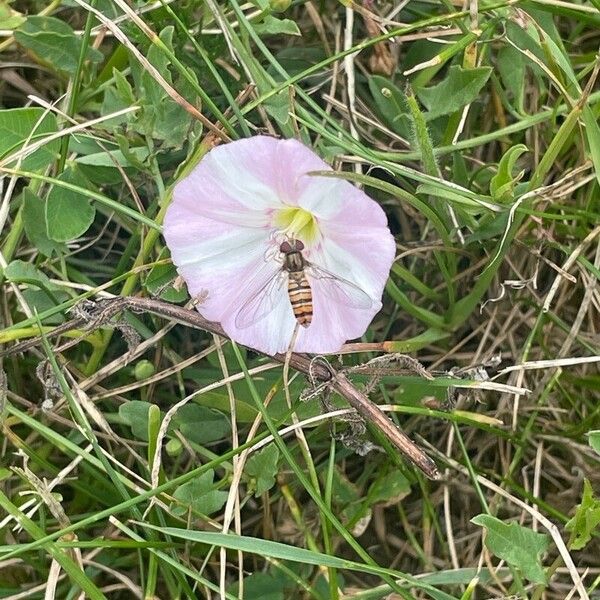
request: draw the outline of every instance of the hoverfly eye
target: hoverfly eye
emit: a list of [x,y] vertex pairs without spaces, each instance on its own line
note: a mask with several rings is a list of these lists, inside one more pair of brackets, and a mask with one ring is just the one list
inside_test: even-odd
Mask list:
[[297,251],[301,251],[304,250],[305,246],[304,245],[300,240],[296,240],[295,244],[295,248]]
[[280,248],[280,252],[285,253],[290,253],[292,250],[292,248],[289,242],[285,241],[281,243]]

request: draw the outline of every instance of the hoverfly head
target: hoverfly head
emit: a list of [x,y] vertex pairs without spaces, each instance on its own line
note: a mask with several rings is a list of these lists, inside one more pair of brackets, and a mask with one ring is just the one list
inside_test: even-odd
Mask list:
[[303,251],[305,247],[303,243],[299,240],[293,239],[289,239],[282,242],[280,246],[280,252],[287,254],[293,252],[299,252]]

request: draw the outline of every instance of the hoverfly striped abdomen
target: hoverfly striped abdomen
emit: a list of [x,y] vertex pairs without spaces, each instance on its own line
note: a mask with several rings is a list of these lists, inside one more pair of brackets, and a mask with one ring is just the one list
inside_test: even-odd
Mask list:
[[284,256],[284,268],[288,273],[288,293],[293,313],[296,319],[301,326],[306,327],[310,325],[313,313],[312,292],[310,285],[304,271],[306,262],[302,254],[305,245],[300,240],[291,240],[282,242],[280,249]]

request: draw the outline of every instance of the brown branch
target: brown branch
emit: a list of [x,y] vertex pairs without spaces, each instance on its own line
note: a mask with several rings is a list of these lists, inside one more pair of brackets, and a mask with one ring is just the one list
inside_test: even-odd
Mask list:
[[[438,479],[440,474],[433,460],[389,419],[381,409],[353,385],[344,372],[336,371],[319,361],[313,361],[308,355],[292,353],[290,357],[290,366],[319,382],[328,382],[333,390],[344,398],[365,420],[379,429],[399,451],[428,477],[432,479]],[[138,297],[118,297],[111,299],[98,301],[87,317],[81,314],[46,334],[45,338],[51,338],[77,328],[94,328],[106,322],[124,310],[131,310],[135,312],[148,312],[171,319],[185,325],[213,333],[228,339],[227,335],[218,323],[207,321],[198,312],[158,300]],[[15,345],[8,349],[0,352],[0,357],[22,352],[40,344],[42,339],[38,337]],[[278,354],[268,357],[283,364],[286,359],[285,354]]]

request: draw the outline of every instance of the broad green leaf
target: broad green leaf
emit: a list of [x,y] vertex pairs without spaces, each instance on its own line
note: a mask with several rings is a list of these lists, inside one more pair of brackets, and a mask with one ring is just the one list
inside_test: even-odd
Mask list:
[[178,428],[184,437],[193,442],[203,445],[222,439],[230,433],[230,423],[223,413],[217,411],[194,403],[190,403],[185,405],[178,410],[174,416],[172,422],[173,427]]
[[[28,284],[28,287],[22,291],[23,297],[31,309],[36,311],[40,315],[49,309],[51,309],[67,300],[69,296],[62,288],[51,282],[47,275],[36,268],[33,264],[20,260],[14,260],[5,269],[4,274],[7,280],[16,283],[23,283]],[[65,319],[61,313],[57,313],[49,317],[44,318],[42,322],[47,325],[51,325],[60,323]]]
[[[283,577],[277,578],[270,573],[260,572],[256,572],[244,578],[243,583],[243,596],[244,600],[285,600],[286,596],[285,591],[287,586],[287,582]],[[231,591],[234,593],[236,598],[241,597],[239,594],[239,588],[236,584]]]
[[446,78],[441,82],[433,87],[416,90],[419,98],[428,111],[426,118],[430,120],[443,115],[450,114],[475,101],[478,97],[480,91],[486,83],[492,72],[492,67],[481,67],[470,69],[465,69],[454,64],[450,69]]
[[131,429],[134,436],[138,439],[144,441],[148,442],[148,426],[150,403],[142,401],[137,401],[133,400],[120,405],[118,411],[120,417]]
[[[182,146],[187,140],[192,118],[190,114],[169,96],[162,86],[158,84],[152,76],[136,62],[132,62],[132,71],[138,94],[141,100],[142,108],[134,125],[143,132],[161,141],[166,147],[177,148]],[[148,59],[165,80],[175,88],[184,97],[193,104],[196,102],[195,94],[190,91],[188,82],[183,78],[179,81],[174,82],[170,70],[170,60],[167,54],[156,44],[152,44],[147,55]],[[159,35],[161,41],[169,50],[173,52],[173,39],[174,29],[171,25],[163,29]],[[126,94],[126,86],[121,77],[121,95]],[[190,71],[191,76],[195,78],[194,72]]]
[[525,81],[525,65],[524,58],[521,52],[511,46],[505,46],[498,52],[497,61],[497,66],[502,82],[507,90],[512,94],[513,99],[516,110],[520,113],[524,113]]
[[[28,146],[45,137],[49,134],[57,132],[57,124],[55,114],[47,113],[41,108],[33,107],[31,108],[19,108],[4,110],[0,110],[0,157],[4,160],[21,149],[31,135]],[[20,168],[27,171],[40,171],[44,169],[56,159],[60,146],[60,140],[56,140],[44,145],[21,161]],[[9,161],[7,165],[14,169],[17,165],[17,160]]]
[[411,491],[410,481],[398,470],[396,469],[386,473],[380,473],[369,489],[369,499],[371,503],[382,502],[387,503],[391,501],[395,503],[407,496]]
[[588,442],[591,448],[600,456],[600,430],[594,430],[589,432],[588,433]]
[[291,108],[289,97],[286,92],[281,92],[265,101],[264,105],[268,114],[276,120],[279,125],[283,126],[289,121]]
[[565,529],[571,533],[571,537],[569,541],[569,548],[573,550],[580,550],[584,548],[592,538],[592,536],[600,524],[600,501],[594,497],[592,486],[588,480],[584,478],[584,485],[581,503],[577,506],[575,516],[565,524]]
[[279,450],[275,444],[271,443],[251,456],[246,463],[245,474],[255,480],[255,496],[259,496],[273,487],[278,470]]
[[515,163],[522,154],[529,150],[524,144],[519,144],[510,148],[501,158],[496,175],[491,179],[490,186],[490,193],[494,201],[499,202],[507,202],[513,199],[513,191],[515,186],[523,175],[523,171],[514,177],[512,173]]
[[541,561],[541,556],[547,551],[549,543],[548,535],[535,532],[514,522],[507,524],[495,517],[484,514],[472,518],[471,522],[486,528],[485,545],[495,556],[504,560],[511,565],[518,568],[529,581],[541,584],[546,583],[546,576]]
[[[30,16],[14,34],[17,42],[37,55],[41,61],[48,63],[57,69],[72,74],[76,72],[82,41],[65,21],[53,17],[43,16]],[[88,48],[87,58],[96,62],[102,60],[102,54],[94,48]]]
[[38,269],[31,263],[20,260],[13,260],[4,270],[4,276],[10,281],[16,283],[29,283],[41,289],[46,290],[50,293],[54,290],[61,289],[51,282],[47,275]]
[[45,202],[28,188],[23,189],[23,221],[25,232],[30,243],[37,248],[43,254],[49,258],[54,252],[60,254],[65,250],[66,246],[49,238],[47,231],[45,220]]
[[76,238],[84,234],[94,220],[95,208],[84,192],[91,184],[78,171],[68,168],[57,179],[79,186],[83,193],[79,193],[72,190],[54,185],[48,196],[46,203],[46,225],[49,238],[59,242],[65,242]]
[[254,25],[255,31],[261,35],[279,35],[277,34],[300,36],[301,33],[295,21],[288,19],[281,19],[268,15],[264,17],[262,22]]
[[411,127],[406,95],[393,83],[384,77],[375,75],[370,77],[368,81],[370,90],[376,105],[384,120],[386,125],[401,135],[408,137],[411,132]]
[[[174,498],[189,506],[195,511],[205,515],[210,515],[221,509],[224,505],[228,496],[228,492],[217,490],[213,482],[215,472],[211,469],[190,481],[178,487],[173,494]],[[185,508],[177,505],[173,510],[175,514],[181,514],[186,512]]]

